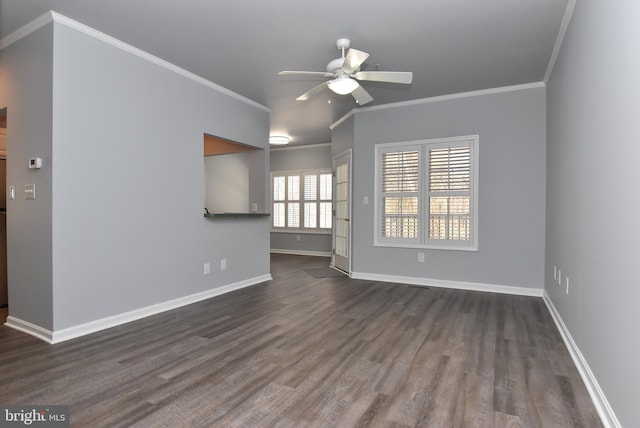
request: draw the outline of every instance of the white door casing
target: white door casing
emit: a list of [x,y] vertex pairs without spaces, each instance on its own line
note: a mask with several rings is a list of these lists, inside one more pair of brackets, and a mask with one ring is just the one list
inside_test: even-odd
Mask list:
[[351,149],[334,159],[334,208],[333,237],[332,266],[349,274],[351,273],[350,247],[351,235],[351,225],[352,221],[351,214]]

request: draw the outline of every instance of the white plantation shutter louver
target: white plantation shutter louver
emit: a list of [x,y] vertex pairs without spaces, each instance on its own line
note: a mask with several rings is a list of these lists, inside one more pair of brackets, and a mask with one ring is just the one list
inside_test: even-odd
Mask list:
[[471,171],[471,148],[467,145],[462,146],[435,148],[428,149],[428,177],[429,187],[428,194],[429,216],[429,240],[445,240],[466,241],[470,240],[470,213]]
[[287,176],[287,200],[289,201],[287,204],[287,227],[292,228],[298,228],[300,224],[300,203],[298,202],[300,198],[300,176]]
[[286,176],[274,176],[272,182],[273,182],[272,195],[273,203],[272,218],[272,222],[273,227],[285,227],[285,182]]
[[332,229],[332,216],[333,218],[332,208],[333,204],[332,199],[332,174],[330,173],[319,174],[319,201],[319,216],[320,222],[319,227],[322,229]]
[[387,240],[401,239],[405,241],[418,241],[420,232],[419,221],[419,206],[420,176],[419,172],[420,158],[420,152],[418,148],[408,148],[404,150],[385,151],[380,158],[380,183],[381,189],[380,208],[382,213],[379,219],[380,225],[381,237]]
[[315,201],[317,198],[317,183],[318,179],[317,175],[304,175],[304,188],[303,192],[305,203],[304,204],[304,228],[317,228],[317,202],[306,202],[307,201]]

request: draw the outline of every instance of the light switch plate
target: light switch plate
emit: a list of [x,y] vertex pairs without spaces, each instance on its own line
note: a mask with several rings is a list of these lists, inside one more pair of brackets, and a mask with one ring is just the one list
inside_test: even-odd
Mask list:
[[30,200],[36,199],[35,198],[35,184],[26,184],[24,187],[25,195],[25,199]]

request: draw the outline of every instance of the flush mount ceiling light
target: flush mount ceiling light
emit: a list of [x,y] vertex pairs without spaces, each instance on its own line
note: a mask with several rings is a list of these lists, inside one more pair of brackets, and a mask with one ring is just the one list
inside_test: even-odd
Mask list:
[[290,139],[289,137],[285,136],[270,136],[269,139],[269,143],[272,145],[285,145],[289,143]]
[[359,85],[357,81],[351,78],[345,74],[339,74],[337,78],[328,82],[328,87],[334,92],[341,95],[351,94]]

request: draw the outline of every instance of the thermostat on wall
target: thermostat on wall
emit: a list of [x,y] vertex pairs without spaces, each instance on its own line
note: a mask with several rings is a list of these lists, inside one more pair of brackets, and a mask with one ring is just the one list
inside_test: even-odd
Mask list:
[[42,167],[42,159],[40,158],[30,158],[28,163],[28,167],[31,169],[38,169]]

